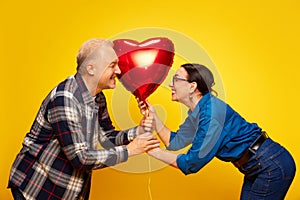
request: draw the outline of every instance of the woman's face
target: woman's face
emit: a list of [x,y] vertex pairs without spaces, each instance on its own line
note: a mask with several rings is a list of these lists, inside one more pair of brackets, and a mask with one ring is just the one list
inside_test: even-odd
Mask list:
[[176,72],[174,76],[173,77],[173,81],[168,85],[171,87],[172,93],[172,101],[176,101],[183,102],[189,98],[190,92],[190,88],[191,86],[187,79],[188,78],[188,74],[184,68],[182,67],[180,67]]

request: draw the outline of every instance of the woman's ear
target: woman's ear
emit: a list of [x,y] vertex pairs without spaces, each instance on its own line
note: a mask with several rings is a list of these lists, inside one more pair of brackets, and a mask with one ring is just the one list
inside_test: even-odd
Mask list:
[[191,87],[190,88],[190,93],[196,92],[195,91],[197,88],[197,83],[195,82],[190,83]]

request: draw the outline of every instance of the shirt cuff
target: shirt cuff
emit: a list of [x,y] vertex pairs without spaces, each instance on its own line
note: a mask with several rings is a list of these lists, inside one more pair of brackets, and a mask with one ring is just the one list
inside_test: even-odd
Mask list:
[[127,161],[128,159],[128,153],[127,149],[125,145],[121,145],[123,146],[117,146],[115,147],[117,158],[116,164]]
[[174,132],[170,132],[170,135],[169,144],[170,145],[166,146],[166,149],[171,151],[174,150],[175,150],[173,146],[171,141],[173,140],[176,135],[176,133]]
[[128,136],[127,134],[128,140],[129,142],[130,140],[130,142],[134,140],[134,139],[137,135],[137,130],[138,126],[134,127],[128,130]]
[[177,157],[176,162],[179,169],[186,175],[192,172],[187,171],[189,170],[188,169],[187,164],[184,157],[185,157],[184,154],[179,154]]

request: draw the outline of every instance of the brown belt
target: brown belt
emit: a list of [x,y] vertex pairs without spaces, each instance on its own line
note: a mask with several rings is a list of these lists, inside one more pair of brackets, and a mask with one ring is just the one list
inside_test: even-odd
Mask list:
[[266,139],[269,138],[266,132],[262,132],[261,134],[250,146],[243,154],[238,160],[232,162],[235,167],[239,168],[245,164],[247,163],[251,156],[253,156]]

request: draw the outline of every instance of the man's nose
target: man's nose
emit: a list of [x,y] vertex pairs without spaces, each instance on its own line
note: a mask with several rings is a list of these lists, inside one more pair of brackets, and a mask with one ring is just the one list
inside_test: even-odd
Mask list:
[[115,74],[120,74],[121,72],[120,68],[119,67],[117,63],[116,65]]

